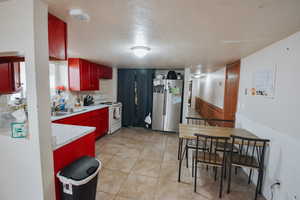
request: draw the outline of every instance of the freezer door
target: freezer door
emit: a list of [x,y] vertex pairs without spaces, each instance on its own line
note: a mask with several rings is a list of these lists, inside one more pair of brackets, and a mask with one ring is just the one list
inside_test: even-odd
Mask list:
[[182,94],[182,90],[183,84],[182,80],[167,80],[166,87],[165,113],[164,124],[164,131],[177,132],[179,128],[179,127],[181,112]]
[[164,108],[164,103],[163,105],[164,99],[164,95],[165,97],[164,90],[164,85],[159,85],[161,86],[155,86],[153,89],[153,103],[152,122],[152,129],[155,130],[163,131],[164,127],[164,114],[163,116]]

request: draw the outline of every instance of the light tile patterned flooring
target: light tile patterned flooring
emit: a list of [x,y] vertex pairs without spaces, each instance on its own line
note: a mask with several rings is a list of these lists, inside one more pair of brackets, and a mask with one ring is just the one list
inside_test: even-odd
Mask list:
[[[97,200],[214,200],[218,199],[219,181],[215,182],[213,176],[213,170],[200,169],[198,181],[197,193],[193,193],[193,179],[191,175],[191,168],[182,167],[182,182],[177,183],[178,169],[177,151],[178,145],[178,136],[173,133],[167,133],[156,132],[140,128],[123,128],[113,135],[105,136],[96,142],[96,150],[97,158],[102,161],[103,167],[100,173],[99,178],[97,192]],[[232,192],[226,195],[226,185],[224,190],[223,200],[250,200],[254,199],[254,185],[247,185],[247,177],[240,171],[238,176],[233,175],[232,188]]]

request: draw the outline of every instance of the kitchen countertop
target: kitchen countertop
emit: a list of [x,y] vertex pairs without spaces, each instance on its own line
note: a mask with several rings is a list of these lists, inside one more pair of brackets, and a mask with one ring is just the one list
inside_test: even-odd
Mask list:
[[102,105],[94,105],[82,107],[83,110],[84,108],[84,110],[68,114],[61,116],[53,116],[51,117],[51,121],[59,120],[62,119],[66,118],[80,114],[86,113],[89,112],[96,110],[101,109],[108,107],[108,105],[104,105],[100,104]]
[[94,127],[80,126],[70,125],[58,124],[52,123],[52,149],[55,150],[78,139],[95,131],[97,129]]

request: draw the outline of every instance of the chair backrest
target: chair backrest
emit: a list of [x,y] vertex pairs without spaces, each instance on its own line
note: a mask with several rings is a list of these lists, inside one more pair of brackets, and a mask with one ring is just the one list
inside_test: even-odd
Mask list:
[[197,117],[186,117],[188,125],[189,124],[198,125],[202,125],[207,126],[209,125],[208,122],[209,119],[205,118]]
[[[229,143],[227,142],[231,139],[228,137],[209,136],[204,134],[200,134],[196,133],[198,134],[193,134],[197,137],[196,142],[196,157],[198,157],[199,150],[207,149],[207,151],[203,151],[201,152],[202,158],[201,162],[209,164],[217,164],[219,165],[223,163],[225,158],[224,152],[226,152],[226,147]],[[222,147],[220,147],[222,151],[221,151],[217,153],[216,150],[216,146],[221,143],[223,143]],[[221,154],[223,154],[224,155],[220,157]],[[222,160],[218,159],[221,158],[222,158]],[[201,143],[201,147],[200,145]]]
[[186,117],[187,121],[188,124],[199,125],[207,126],[211,126],[228,127],[232,127],[234,123],[234,120],[215,119],[209,118],[193,117]]
[[232,151],[235,145],[238,147],[238,151],[235,156],[236,156],[236,158],[235,162],[240,163],[240,164],[245,166],[259,168],[263,166],[266,147],[269,141],[268,139],[250,138],[232,135],[231,136],[232,140],[231,149],[231,159],[233,154],[233,151]]
[[226,127],[234,127],[234,122],[235,122],[234,120],[218,119],[210,119],[209,118],[208,123],[211,126]]

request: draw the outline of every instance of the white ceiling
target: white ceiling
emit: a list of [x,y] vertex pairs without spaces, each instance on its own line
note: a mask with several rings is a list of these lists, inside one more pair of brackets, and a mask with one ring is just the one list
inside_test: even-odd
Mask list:
[[[211,69],[239,59],[300,30],[300,0],[45,0],[49,5],[49,11],[65,20],[68,24],[69,57],[82,57],[101,63],[126,67],[157,67],[161,68],[172,67],[195,66],[200,64],[205,68]],[[91,16],[89,22],[78,21],[68,16],[68,11],[72,8],[80,8]],[[151,51],[145,58],[136,58],[129,48],[137,45],[145,45],[151,47]]]

